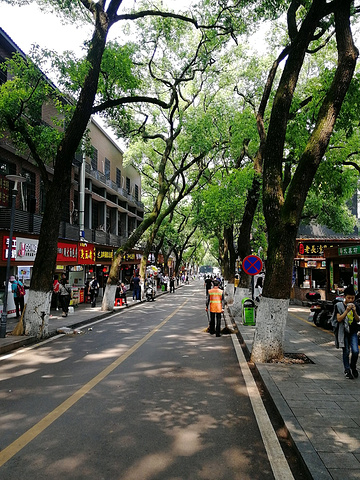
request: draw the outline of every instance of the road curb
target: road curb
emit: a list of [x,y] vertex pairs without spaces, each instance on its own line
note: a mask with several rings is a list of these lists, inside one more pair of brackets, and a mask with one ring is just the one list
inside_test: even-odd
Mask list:
[[[9,343],[2,345],[0,344],[0,356],[11,352],[25,346],[33,345],[37,343],[40,344],[45,341],[52,337],[58,335],[57,328],[48,332],[48,334],[45,338],[39,339],[35,336],[13,336],[13,341]],[[97,315],[87,319],[83,319],[79,321],[66,325],[69,328],[73,329],[81,327],[93,322],[105,319],[110,316],[121,311],[127,310],[140,304],[146,303],[145,298],[139,302],[132,303],[128,302],[128,307],[124,306],[120,307],[116,307],[111,311],[100,313]],[[159,291],[156,296],[157,297],[170,293],[169,291]],[[8,331],[6,338],[11,338],[12,336]],[[181,287],[183,285],[179,285],[177,288]]]

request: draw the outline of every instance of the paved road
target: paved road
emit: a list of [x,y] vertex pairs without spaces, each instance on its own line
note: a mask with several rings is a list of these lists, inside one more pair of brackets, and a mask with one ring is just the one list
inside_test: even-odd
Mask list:
[[291,479],[287,471],[278,467],[283,461],[277,451],[266,450],[265,445],[277,444],[270,428],[260,432],[253,410],[254,404],[258,403],[256,392],[244,380],[248,375],[246,361],[240,366],[242,352],[234,346],[236,337],[228,335],[217,338],[204,332],[206,325],[203,290],[185,286],[174,294],[161,297],[154,303],[142,304],[109,317],[91,326],[84,327],[84,334],[57,338],[0,362],[0,477],[9,480],[22,478],[33,479],[180,480]]

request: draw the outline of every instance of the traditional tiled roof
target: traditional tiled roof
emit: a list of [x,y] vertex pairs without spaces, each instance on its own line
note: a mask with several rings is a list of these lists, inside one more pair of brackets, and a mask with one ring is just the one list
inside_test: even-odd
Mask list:
[[360,237],[358,233],[358,230],[355,226],[355,230],[351,234],[337,233],[330,229],[324,226],[316,224],[308,224],[310,225],[301,224],[299,228],[297,236],[298,239],[327,240],[334,240],[338,241],[342,240],[345,241],[349,241],[353,240],[358,242],[360,241]]

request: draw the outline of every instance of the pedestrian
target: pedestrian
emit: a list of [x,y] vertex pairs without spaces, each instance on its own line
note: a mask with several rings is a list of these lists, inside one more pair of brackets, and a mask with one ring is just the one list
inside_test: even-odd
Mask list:
[[[219,287],[219,282],[216,280],[214,280],[214,288],[209,289],[206,301],[206,309],[207,313],[210,305],[210,318],[209,333],[212,334],[216,333],[216,337],[220,337],[221,320],[221,316],[224,311],[224,295],[223,291]],[[216,329],[215,326],[215,317],[216,319]]]
[[115,298],[118,298],[123,299],[125,305],[126,305],[127,308],[128,306],[126,294],[127,289],[126,288],[124,284],[125,283],[119,282],[118,283],[116,291]]
[[175,293],[175,277],[173,274],[170,280],[170,293]]
[[71,289],[67,282],[67,279],[63,277],[60,281],[59,290],[60,302],[62,310],[62,317],[67,317],[68,315],[68,311],[71,295]]
[[53,305],[54,305],[56,310],[58,311],[59,309],[59,295],[60,283],[58,279],[58,275],[54,275],[53,286]]
[[163,278],[163,282],[165,290],[166,291],[168,290],[169,278],[167,274],[165,274]]
[[15,276],[10,276],[9,281],[12,285],[11,284],[11,289],[14,297],[14,301],[16,309],[16,316],[18,319],[22,313],[24,309],[24,305],[25,289],[23,284],[20,280],[16,280]]
[[213,284],[213,278],[208,275],[206,279],[204,280],[204,284],[206,291],[206,296],[208,296],[208,293],[211,288],[212,288]]
[[95,307],[96,305],[96,300],[98,296],[99,290],[99,284],[96,277],[94,275],[89,285],[90,294],[91,300],[91,307]]
[[257,278],[256,284],[254,290],[254,297],[257,302],[260,302],[262,295],[263,279],[261,276]]
[[[352,285],[345,288],[344,293],[345,298],[344,302],[339,302],[335,304],[337,324],[335,330],[335,343],[337,348],[342,348],[343,352],[343,358],[344,374],[347,379],[351,379],[358,378],[357,363],[359,354],[358,337],[358,323],[360,318],[354,303],[355,299],[355,292]],[[350,352],[351,354],[351,361],[350,358]]]
[[234,284],[234,293],[236,292],[236,288],[238,287],[240,281],[239,276],[238,274],[235,275]]
[[140,301],[140,295],[141,291],[140,282],[140,278],[136,272],[133,278],[133,301],[138,300]]

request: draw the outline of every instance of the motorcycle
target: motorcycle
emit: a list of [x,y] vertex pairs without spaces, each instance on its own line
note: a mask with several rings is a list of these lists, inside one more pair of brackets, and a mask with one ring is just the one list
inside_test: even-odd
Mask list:
[[333,301],[320,300],[321,297],[319,293],[315,292],[311,292],[306,294],[306,298],[312,302],[310,306],[310,310],[311,312],[308,318],[309,321],[313,321],[316,326],[329,330],[333,329],[332,324],[332,318],[335,304],[339,302],[345,300],[340,296],[336,297]]

